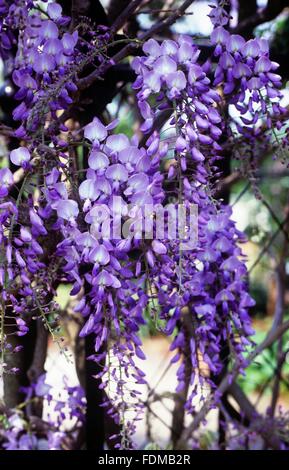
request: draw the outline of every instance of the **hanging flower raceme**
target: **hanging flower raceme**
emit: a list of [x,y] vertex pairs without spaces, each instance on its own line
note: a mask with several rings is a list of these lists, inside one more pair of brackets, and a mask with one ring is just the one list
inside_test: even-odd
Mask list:
[[[149,298],[146,286],[148,265],[153,266],[160,263],[166,251],[165,246],[159,241],[145,236],[153,230],[153,222],[151,218],[154,206],[160,204],[164,200],[163,178],[160,172],[160,158],[166,151],[166,147],[159,143],[150,142],[147,148],[140,148],[136,135],[130,139],[123,134],[111,134],[117,122],[105,126],[96,118],[84,128],[84,136],[91,145],[86,176],[79,187],[78,194],[69,194],[67,186],[63,180],[63,173],[55,168],[46,176],[44,194],[46,202],[45,213],[51,217],[54,213],[57,217],[53,226],[54,230],[60,231],[63,239],[58,245],[57,254],[63,261],[62,270],[68,282],[74,283],[71,294],[75,295],[84,290],[84,295],[75,310],[83,315],[85,323],[80,333],[81,338],[92,334],[95,338],[95,353],[89,360],[102,361],[106,356],[107,364],[101,375],[103,387],[109,386],[112,378],[117,385],[111,411],[116,420],[123,420],[127,410],[133,407],[139,409],[138,389],[132,389],[128,392],[124,391],[124,382],[117,377],[120,372],[138,384],[145,384],[144,374],[135,363],[134,356],[144,359],[138,332],[139,328],[144,322],[143,314]],[[130,434],[134,428],[132,421],[127,427],[126,433]],[[115,370],[114,374],[108,374],[109,370]]]
[[45,130],[55,145],[63,145],[63,141],[59,137],[59,131],[67,132],[68,128],[59,117],[58,113],[69,108],[73,101],[73,97],[77,89],[78,75],[87,64],[92,60],[101,65],[108,58],[103,52],[107,45],[107,41],[110,36],[104,33],[101,28],[95,32],[91,31],[89,35],[90,40],[80,38],[78,29],[73,31],[70,27],[71,18],[62,15],[62,6],[54,1],[40,6],[37,1],[24,2],[20,0],[9,6],[5,3],[0,10],[0,46],[5,49],[4,59],[10,59],[10,51],[17,35],[17,51],[14,58],[12,78],[17,88],[14,98],[21,103],[13,110],[13,119],[20,124],[15,133],[16,137],[29,139],[33,133],[34,142],[36,137],[42,137],[42,128],[49,119],[51,125]]
[[[225,29],[230,17],[221,7],[214,8],[210,15],[214,27],[211,37],[216,63],[213,84],[207,74],[208,65],[199,62],[200,51],[189,36],[161,42],[150,39],[143,44],[143,55],[133,59],[132,66],[137,76],[134,85],[139,111],[143,119],[141,130],[148,140],[141,145],[137,134],[130,138],[115,131],[117,121],[105,124],[97,116],[81,130],[72,129],[66,142],[60,135],[68,129],[62,121],[68,117],[79,73],[85,65],[108,59],[99,52],[107,37],[94,32],[84,42],[77,31],[68,30],[70,19],[63,16],[61,4],[50,2],[45,4],[45,15],[41,14],[39,2],[18,0],[11,5],[0,0],[0,41],[4,59],[8,60],[17,30],[19,34],[17,54],[14,60],[13,82],[18,88],[14,98],[20,101],[13,113],[14,121],[21,123],[14,136],[22,141],[9,153],[10,162],[22,176],[24,182],[15,189],[15,176],[9,168],[0,168],[0,236],[1,244],[0,285],[4,308],[1,317],[10,330],[0,338],[0,351],[18,352],[9,342],[9,334],[26,335],[32,318],[40,318],[51,332],[47,317],[56,311],[54,286],[62,282],[72,284],[71,295],[79,297],[75,310],[82,322],[80,337],[93,336],[95,352],[87,359],[98,363],[102,370],[97,376],[108,397],[103,404],[111,415],[121,426],[121,448],[131,447],[130,439],[142,407],[138,385],[146,384],[145,375],[137,363],[145,358],[139,333],[148,311],[165,334],[171,337],[172,362],[179,362],[177,392],[188,389],[186,410],[192,413],[198,384],[216,386],[216,379],[224,370],[224,349],[245,366],[244,352],[250,344],[251,328],[249,309],[255,304],[248,292],[247,272],[240,245],[245,239],[231,220],[231,208],[215,198],[216,181],[220,176],[219,160],[223,158],[223,141],[237,130],[250,144],[252,136],[261,138],[264,121],[267,130],[281,127],[280,78],[275,72],[278,65],[269,60],[268,45],[263,39],[244,40],[240,35],[232,35]],[[3,448],[38,448],[38,438],[14,427],[17,414],[8,417],[9,431]],[[71,155],[80,144],[89,149],[85,173],[77,187]],[[222,117],[223,95],[238,113],[240,121],[226,128]],[[82,421],[83,396],[79,389],[72,389],[70,396],[78,421]],[[49,393],[42,378],[26,390],[28,399]],[[54,448],[61,448],[63,436],[48,431],[45,441]],[[165,125],[161,131],[157,131],[157,123],[164,116]],[[133,407],[135,414],[131,420],[128,414]],[[83,142],[78,140],[83,129]],[[61,401],[56,410],[65,405]],[[262,141],[267,146],[266,135]]]
[[[214,74],[214,85],[221,88],[230,107],[229,111],[235,119],[235,124],[231,129],[233,134],[237,132],[243,136],[246,141],[253,143],[256,139],[265,142],[269,147],[270,143],[270,133],[276,134],[275,130],[285,132],[285,136],[279,139],[284,145],[288,146],[287,130],[284,126],[284,116],[288,111],[279,103],[282,97],[281,86],[281,77],[276,72],[280,64],[270,60],[269,53],[269,42],[263,38],[255,38],[247,41],[241,36],[237,34],[231,34],[217,21],[211,35],[211,43],[215,47],[214,54],[217,60],[217,64]],[[213,17],[220,15],[220,8],[211,7]],[[279,148],[279,140],[273,144]]]
[[[2,423],[0,427],[1,447],[2,450],[64,450],[71,446],[72,450],[84,420],[85,404],[84,391],[78,386],[71,387],[67,384],[67,380],[64,376],[63,383],[66,393],[61,395],[59,390],[46,383],[46,374],[42,374],[36,382],[32,382],[30,386],[20,389],[25,396],[24,404],[30,402],[30,406],[46,400],[49,405],[50,413],[44,421],[33,422],[33,417],[26,416],[22,409],[17,408],[5,411],[2,415],[5,420],[5,427]],[[70,438],[68,442],[66,432],[68,419],[71,422],[69,432]]]
[[[167,125],[166,131],[173,136],[168,139],[173,152],[168,154],[168,179],[177,182],[171,195],[178,204],[196,204],[198,208],[198,241],[189,249],[183,249],[179,240],[165,242],[166,254],[166,265],[158,270],[159,266],[151,266],[151,275],[158,294],[158,299],[161,309],[160,316],[167,320],[167,333],[172,334],[177,325],[182,325],[170,348],[178,350],[172,362],[178,361],[181,353],[187,352],[186,335],[183,328],[187,322],[184,317],[189,317],[191,339],[188,344],[191,352],[192,374],[188,379],[183,363],[178,369],[179,391],[189,382],[193,386],[186,405],[187,410],[192,410],[192,401],[196,393],[195,373],[199,368],[199,353],[213,375],[219,374],[223,367],[221,352],[224,342],[228,343],[234,352],[241,357],[248,343],[247,337],[252,333],[247,309],[254,303],[247,292],[246,269],[237,244],[242,238],[230,219],[230,212],[228,208],[219,204],[212,198],[214,189],[211,179],[217,168],[216,163],[220,158],[219,153],[222,149],[219,142],[222,131],[221,118],[218,111],[220,96],[212,86],[202,66],[196,63],[200,52],[189,37],[181,37],[178,42],[165,40],[161,45],[154,40],[150,40],[142,46],[146,56],[134,58],[133,66],[138,75],[134,86],[138,91],[137,95],[139,108],[144,120],[143,131],[148,133],[152,129],[156,116],[166,109],[173,108],[173,116]],[[155,136],[149,138],[148,144],[160,138]],[[200,372],[200,382],[205,374]]]
[[[31,161],[31,154],[27,147],[20,147],[10,152],[10,161],[17,166],[21,166],[24,171],[22,183],[16,201],[9,193],[14,190],[14,180],[12,172],[7,168],[1,169],[0,180],[0,224],[1,254],[0,277],[1,295],[3,302],[2,321],[8,329],[8,333],[1,336],[1,351],[7,350],[11,354],[11,346],[8,336],[13,335],[24,336],[28,331],[28,327],[34,315],[40,315],[39,308],[44,316],[50,312],[50,305],[43,305],[50,291],[47,285],[47,267],[45,261],[46,254],[42,245],[47,232],[41,207],[37,207],[30,194],[27,200],[22,199],[27,184],[33,177],[34,165]],[[35,280],[38,285],[35,287]]]
[[[18,43],[18,52],[16,56],[14,70],[12,75],[14,83],[18,88],[14,98],[22,102],[13,110],[13,118],[21,124],[15,134],[20,137],[25,137],[27,133],[36,131],[43,122],[43,115],[50,111],[52,117],[56,118],[56,112],[67,108],[72,102],[70,95],[77,90],[72,78],[67,79],[66,74],[72,76],[71,67],[75,60],[75,47],[78,41],[78,32],[68,33],[64,29],[71,19],[62,15],[62,7],[56,3],[48,3],[45,17],[34,1],[25,6],[19,9],[16,15],[12,5],[9,10],[8,15],[3,24],[12,29],[20,29],[21,33]],[[14,21],[11,25],[10,15],[14,17]]]

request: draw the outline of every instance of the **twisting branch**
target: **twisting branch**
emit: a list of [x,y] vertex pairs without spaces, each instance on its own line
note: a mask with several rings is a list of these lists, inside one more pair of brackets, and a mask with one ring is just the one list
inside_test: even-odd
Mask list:
[[281,229],[281,227],[284,227],[286,223],[287,223],[289,218],[289,214],[287,214],[287,215],[280,224],[274,233],[273,233],[268,241],[259,254],[257,258],[251,266],[249,270],[249,274],[252,272],[259,263],[265,254],[269,249],[272,244],[278,235]]
[[45,328],[41,319],[37,319],[36,334],[36,341],[33,356],[32,362],[27,372],[27,375],[31,383],[37,381],[40,375],[44,373],[44,366],[46,358],[47,350],[48,332],[46,328]]
[[184,15],[187,9],[194,1],[195,0],[187,0],[170,15],[168,17],[161,20],[151,27],[147,32],[143,33],[140,37],[140,39],[144,41],[151,37],[151,36],[159,33],[175,23],[178,19]]
[[[285,281],[286,277],[285,260],[288,253],[288,237],[287,235],[284,239],[282,250],[280,254],[280,259],[279,264],[276,269],[276,283],[277,289],[275,311],[274,317],[273,328],[277,328],[281,324],[283,320],[285,304]],[[272,397],[270,411],[270,416],[274,417],[276,407],[279,395],[280,387],[280,382],[282,369],[284,362],[282,349],[283,345],[282,337],[280,337],[277,344],[276,358],[277,368],[277,373],[274,380],[272,392]],[[285,233],[288,235],[288,225],[288,221],[284,228]],[[288,215],[288,205],[285,209],[285,214]]]
[[[288,0],[269,0],[267,5],[265,8],[261,9],[256,13],[240,21],[236,28],[232,31],[235,33],[246,33],[246,35],[251,35],[254,28],[259,25],[263,23],[274,19],[277,15],[281,13],[285,7],[289,6]],[[247,4],[252,2],[246,2]]]
[[265,419],[258,413],[254,407],[240,387],[240,386],[235,383],[233,383],[229,389],[229,392],[238,404],[242,412],[247,419],[250,423],[251,428],[257,431],[263,438],[269,447],[277,450],[280,449],[281,444],[280,440],[272,428],[272,425],[268,426]]
[[[246,361],[246,364],[249,365],[262,351],[270,346],[281,336],[289,329],[289,320],[276,328],[271,328],[263,342],[258,345],[249,355]],[[214,396],[211,396],[204,404],[196,416],[191,424],[184,430],[178,444],[182,445],[182,442],[187,442],[190,438],[193,432],[195,431],[205,418],[207,414],[214,406]],[[223,395],[230,387],[237,377],[242,366],[239,362],[236,362],[231,371],[226,374],[226,375],[217,389],[214,395],[219,397]]]
[[127,21],[130,17],[137,9],[141,4],[144,0],[133,0],[128,3],[128,4],[119,15],[115,20],[110,29],[110,33],[112,36],[121,28],[122,28]]
[[[156,34],[162,31],[170,26],[185,13],[186,9],[192,4],[194,0],[186,0],[181,6],[170,15],[166,18],[160,21],[153,26],[147,31],[140,35],[138,41],[130,41],[128,44],[112,57],[111,63],[117,63],[126,57],[137,47],[144,41]],[[82,90],[91,86],[94,81],[99,79],[112,65],[107,63],[98,67],[92,72],[87,76],[78,80],[78,88]]]
[[279,228],[282,232],[285,238],[285,242],[289,242],[289,237],[287,227],[283,225],[282,224],[277,216],[269,203],[262,197],[262,201],[263,205],[267,208],[271,215],[274,221],[275,221]]
[[191,356],[190,345],[190,340],[193,334],[192,329],[192,322],[190,313],[188,309],[184,309],[181,321],[183,322],[183,328],[185,339],[184,355],[185,375],[185,385],[182,391],[178,394],[176,394],[172,420],[172,427],[173,431],[171,435],[173,446],[175,447],[182,433],[184,427],[185,409],[185,405],[187,398],[189,389],[192,370]]
[[[277,294],[275,312],[273,327],[277,328],[282,322],[284,313],[285,301],[285,290],[284,286],[285,270],[285,266],[283,258],[282,259],[279,266],[276,271],[277,283]],[[279,396],[280,384],[281,373],[285,357],[282,361],[282,343],[283,345],[282,336],[278,340],[276,356],[277,360],[277,371],[274,382],[272,392],[272,398],[270,412],[270,416],[274,417],[277,401]]]

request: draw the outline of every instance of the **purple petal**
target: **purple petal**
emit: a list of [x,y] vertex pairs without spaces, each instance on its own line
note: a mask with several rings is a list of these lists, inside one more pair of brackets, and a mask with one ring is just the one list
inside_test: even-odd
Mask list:
[[7,188],[13,184],[13,175],[10,169],[8,168],[1,168],[0,171],[0,187],[3,187]]
[[156,254],[165,254],[167,253],[167,249],[165,245],[158,240],[153,240],[152,244],[152,248],[153,250]]
[[46,20],[42,21],[42,27],[41,25],[40,33],[41,37],[46,38],[44,39],[57,38],[58,36],[58,28],[56,24],[53,21],[49,20]]
[[62,9],[61,5],[60,5],[57,3],[49,3],[47,7],[47,12],[51,19],[56,20],[60,18],[61,17]]
[[254,71],[256,74],[259,73],[269,72],[271,69],[271,61],[266,57],[264,56],[259,58],[255,65]]
[[127,180],[128,178],[128,172],[124,165],[119,164],[116,164],[109,166],[105,173],[106,177],[113,180],[113,181],[122,182]]
[[164,40],[161,45],[161,53],[164,55],[170,55],[174,56],[177,52],[178,50],[178,46],[176,42],[172,40]]
[[79,334],[80,337],[84,337],[91,333],[93,331],[94,327],[94,316],[92,315],[90,315],[87,322],[85,324],[79,333]]
[[195,161],[197,162],[201,162],[205,160],[205,158],[203,154],[195,147],[193,147],[191,151],[192,156]]
[[108,148],[114,151],[116,151],[118,152],[130,146],[129,140],[127,136],[123,134],[115,134],[117,135],[112,135],[107,138],[106,144]]
[[24,163],[29,161],[31,157],[28,149],[24,147],[20,147],[16,149],[11,151],[10,155],[10,159],[13,164],[19,166],[20,166]]
[[154,73],[150,71],[145,74],[144,75],[144,83],[151,91],[156,92],[156,93],[160,91],[161,85],[161,78],[159,74],[160,73]]
[[229,34],[223,27],[219,26],[220,27],[215,28],[212,33],[211,36],[211,40],[212,44],[226,44],[230,35]]
[[92,142],[99,141],[103,141],[107,136],[107,130],[105,126],[103,125],[99,119],[95,117],[91,123],[85,126],[84,131],[84,135],[88,140]]
[[150,39],[144,43],[143,47],[143,51],[144,51],[146,55],[150,55],[156,58],[160,56],[162,52],[161,47],[156,40],[152,39]]
[[33,69],[34,69],[36,73],[43,74],[41,73],[49,72],[55,69],[55,60],[53,56],[44,52],[40,54],[38,52],[35,56],[35,59],[33,65]]
[[259,44],[257,39],[251,39],[248,41],[247,42],[242,50],[242,54],[246,57],[252,57],[254,58],[258,56],[260,51],[260,49]]
[[73,200],[61,200],[59,201],[58,201],[52,205],[53,209],[56,209],[58,217],[62,218],[65,220],[69,220],[67,221],[74,220],[78,215],[79,211],[77,202]]
[[91,179],[87,179],[80,184],[79,189],[79,194],[81,199],[90,199],[88,200],[94,201],[98,198],[99,194],[99,192],[96,187],[96,183],[92,180]]
[[175,88],[179,90],[183,90],[186,86],[186,78],[183,72],[178,70],[178,71],[170,73],[166,76],[166,84],[171,88]]
[[230,35],[227,44],[227,48],[229,52],[234,52],[241,51],[245,44],[245,40],[242,36],[238,35]]
[[153,68],[154,72],[155,72],[160,75],[165,75],[169,73],[175,72],[177,69],[177,65],[175,61],[171,57],[167,56],[163,56],[159,58],[158,58],[154,64]]
[[205,75],[202,68],[198,65],[194,64],[189,67],[188,79],[190,84],[194,84],[195,82],[201,78],[203,78]]
[[99,265],[104,265],[108,264],[110,260],[110,256],[108,251],[107,250],[104,245],[99,245],[99,246],[95,248],[90,252],[89,259],[91,262],[101,264]]
[[107,168],[109,164],[109,159],[103,152],[93,151],[92,151],[89,156],[88,160],[88,164],[90,168],[97,171],[97,170],[101,170]]
[[120,162],[124,163],[128,163],[129,162],[133,164],[137,164],[142,155],[142,153],[137,147],[131,146],[119,152],[118,158]]

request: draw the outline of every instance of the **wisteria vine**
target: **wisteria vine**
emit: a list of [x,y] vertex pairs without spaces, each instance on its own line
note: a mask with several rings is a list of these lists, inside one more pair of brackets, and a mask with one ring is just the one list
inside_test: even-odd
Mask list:
[[[277,129],[283,129],[285,111],[281,105],[281,77],[275,73],[278,65],[270,60],[268,44],[264,39],[247,40],[228,31],[228,15],[221,7],[213,8],[210,16],[214,27],[209,41],[214,49],[212,59],[201,62],[200,50],[191,37],[183,35],[160,42],[152,38],[143,42],[141,53],[130,62],[136,76],[133,86],[138,111],[142,119],[141,130],[130,138],[116,131],[117,121],[106,123],[98,116],[82,128],[69,124],[71,109],[79,91],[79,79],[88,64],[107,70],[113,63],[107,52],[112,36],[107,28],[71,27],[71,19],[63,15],[61,6],[53,2],[45,3],[44,9],[35,1],[16,0],[12,3],[0,0],[0,45],[2,58],[13,79],[14,97],[19,103],[13,111],[14,128],[11,135],[19,143],[10,151],[9,164],[0,168],[1,258],[0,263],[1,304],[0,335],[1,367],[3,374],[17,374],[17,369],[7,367],[6,355],[18,354],[20,347],[12,345],[11,335],[23,336],[28,332],[32,322],[39,319],[57,342],[61,342],[58,331],[59,307],[54,299],[58,283],[72,284],[71,295],[79,298],[74,310],[82,319],[81,338],[92,334],[95,342],[94,354],[85,359],[103,365],[98,377],[109,397],[103,404],[120,427],[121,439],[117,447],[130,448],[135,425],[144,407],[138,385],[147,383],[137,359],[145,360],[139,329],[146,321],[147,308],[163,333],[171,337],[172,362],[179,362],[177,393],[190,386],[185,408],[191,415],[196,409],[195,399],[200,384],[214,390],[225,367],[223,351],[228,351],[229,359],[238,361],[240,370],[246,366],[244,353],[251,344],[252,331],[249,310],[255,303],[249,293],[247,269],[240,245],[246,238],[236,228],[229,205],[218,198],[218,181],[221,176],[220,163],[226,158],[223,139],[243,138],[247,150],[258,138],[265,149]],[[165,228],[161,237],[156,236],[156,210],[152,211],[149,224],[144,225],[145,208],[170,204],[171,209],[197,207],[194,244],[188,248],[183,244],[191,234],[186,232],[173,239],[169,236],[169,213],[165,217]],[[6,415],[8,432],[2,448],[62,448],[66,443],[51,423],[36,437],[27,434],[19,413]],[[87,154],[87,167],[80,171],[75,168],[76,150],[81,146]],[[224,120],[224,97],[241,117]],[[170,112],[160,132],[154,124],[165,112]],[[82,393],[71,389],[70,394],[83,406]],[[191,370],[188,378],[185,362],[189,351]],[[126,229],[126,237],[116,236],[123,225]],[[136,413],[133,419],[126,417],[131,408]],[[281,145],[287,146],[286,129]],[[250,160],[252,172],[257,163]],[[186,228],[190,221],[185,214]],[[15,175],[20,172],[20,184]],[[152,236],[144,237],[148,229]],[[82,412],[76,417],[82,422]]]

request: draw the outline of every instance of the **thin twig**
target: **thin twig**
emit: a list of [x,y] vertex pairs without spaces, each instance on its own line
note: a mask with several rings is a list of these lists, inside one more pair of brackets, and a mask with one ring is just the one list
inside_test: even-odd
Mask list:
[[[227,391],[238,376],[239,372],[242,367],[242,363],[236,362],[231,371],[226,374],[226,375],[217,389],[213,397],[211,396],[204,404],[198,413],[193,421],[183,432],[179,442],[180,446],[184,442],[188,441],[192,434],[199,426],[205,418],[207,414],[215,405],[215,401],[214,396],[221,396]],[[263,342],[258,345],[249,355],[246,361],[247,366],[265,349],[269,347],[272,344],[289,329],[289,321],[286,321],[276,329],[271,328]]]
[[77,85],[80,90],[87,88],[104,74],[110,67],[112,63],[116,64],[126,57],[137,47],[144,41],[156,34],[172,25],[175,21],[183,15],[188,7],[192,4],[194,0],[186,0],[175,12],[163,20],[159,21],[154,25],[147,31],[141,34],[138,41],[131,42],[128,44],[116,54],[112,58],[110,62],[105,64],[98,67],[92,72],[87,76],[79,80]]

